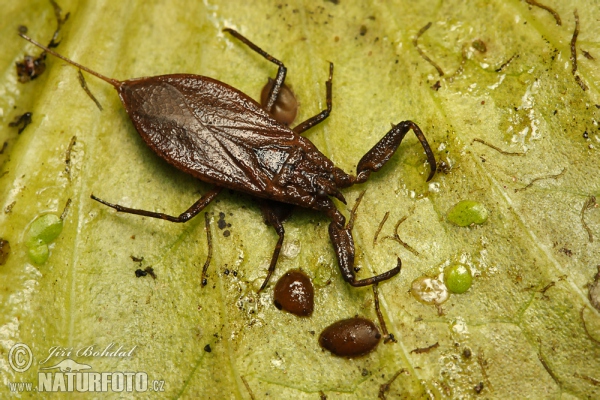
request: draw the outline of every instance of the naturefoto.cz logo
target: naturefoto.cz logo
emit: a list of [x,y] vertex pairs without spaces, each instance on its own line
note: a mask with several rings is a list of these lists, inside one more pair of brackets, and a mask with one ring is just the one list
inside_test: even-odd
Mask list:
[[[49,349],[47,357],[34,364],[34,356],[29,346],[22,343],[17,343],[9,350],[8,359],[10,367],[17,373],[23,373],[27,371],[33,366],[38,366],[37,383],[29,381],[8,382],[8,387],[11,392],[131,392],[164,391],[164,380],[150,380],[146,372],[121,371],[101,372],[96,372],[91,364],[79,362],[72,358],[78,357],[95,358],[128,358],[132,356],[137,346],[127,349],[122,346],[116,346],[113,342],[103,348],[94,345],[82,347],[78,349],[55,346]],[[49,362],[52,358],[55,362]]]

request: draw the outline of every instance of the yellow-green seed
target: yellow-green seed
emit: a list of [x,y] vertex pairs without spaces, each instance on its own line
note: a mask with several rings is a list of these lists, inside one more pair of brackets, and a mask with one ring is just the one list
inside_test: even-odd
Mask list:
[[36,264],[42,264],[46,262],[49,256],[49,250],[48,246],[45,242],[40,239],[32,240],[27,242],[28,251],[28,255],[31,260]]
[[46,214],[37,218],[31,225],[29,229],[27,241],[40,239],[40,240],[47,244],[51,242],[57,238],[61,232],[63,227],[63,221],[56,214]]
[[483,204],[475,201],[464,200],[457,203],[448,213],[447,217],[448,221],[456,225],[463,227],[473,224],[482,224],[487,220],[489,212],[488,211]]
[[444,269],[444,278],[446,286],[450,292],[454,293],[459,294],[466,292],[471,286],[472,282],[472,275],[470,270],[468,266],[459,263],[455,263],[450,265]]

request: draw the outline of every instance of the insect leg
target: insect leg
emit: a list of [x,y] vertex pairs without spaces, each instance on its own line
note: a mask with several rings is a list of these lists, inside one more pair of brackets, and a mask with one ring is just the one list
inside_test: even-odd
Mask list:
[[116,211],[167,220],[173,222],[185,222],[187,221],[196,215],[203,209],[219,194],[222,189],[221,187],[215,187],[204,195],[187,210],[178,216],[173,216],[165,214],[143,210],[126,207],[110,203],[98,198],[92,194],[91,198],[107,206],[115,209]]
[[399,257],[397,266],[381,274],[368,278],[360,280],[356,280],[354,272],[354,257],[355,251],[354,244],[350,228],[346,227],[340,228],[336,222],[332,221],[329,227],[330,237],[334,247],[340,269],[343,279],[353,286],[356,287],[371,285],[389,279],[399,273],[401,269],[401,261]]
[[267,53],[238,32],[230,28],[226,28],[222,31],[229,33],[236,38],[269,61],[277,65],[278,65],[278,71],[272,87],[269,94],[267,105],[265,108],[270,113],[282,86],[285,80],[287,69],[282,62]]
[[357,169],[357,175],[355,183],[362,183],[366,181],[371,173],[379,170],[391,157],[400,145],[403,139],[411,128],[423,147],[427,156],[427,160],[430,166],[431,171],[427,179],[428,182],[433,176],[436,170],[436,161],[433,153],[421,129],[413,121],[403,121],[396,125],[368,152],[364,155],[358,164]]
[[397,266],[381,274],[368,278],[360,280],[356,280],[354,270],[355,248],[351,231],[352,227],[352,221],[347,225],[344,217],[335,207],[332,202],[330,207],[324,210],[332,221],[329,226],[329,232],[331,241],[333,245],[338,263],[343,279],[354,287],[371,285],[389,279],[399,273],[401,269],[401,261],[399,257]]
[[263,290],[267,285],[276,267],[277,262],[284,238],[285,233],[282,222],[290,215],[293,210],[293,206],[288,204],[266,200],[260,200],[261,211],[266,224],[273,226],[279,238],[274,250],[266,277],[258,292]]
[[332,80],[334,64],[330,62],[330,71],[328,80],[326,82],[326,104],[327,108],[316,115],[303,122],[296,126],[293,130],[295,133],[300,134],[312,127],[316,125],[324,120],[329,116],[332,109]]

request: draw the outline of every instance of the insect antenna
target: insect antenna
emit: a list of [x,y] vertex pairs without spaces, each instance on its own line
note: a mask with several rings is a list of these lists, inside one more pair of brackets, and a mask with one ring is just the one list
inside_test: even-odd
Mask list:
[[121,82],[117,80],[107,77],[80,64],[67,58],[43,45],[37,42],[31,38],[24,34],[20,33],[19,34],[22,38],[42,49],[46,52],[67,62],[101,79],[110,84],[116,88],[121,86]]

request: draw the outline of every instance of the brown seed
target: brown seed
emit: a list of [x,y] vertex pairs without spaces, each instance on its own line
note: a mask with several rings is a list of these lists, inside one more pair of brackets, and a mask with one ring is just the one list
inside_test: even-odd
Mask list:
[[324,348],[328,350],[336,356],[345,357],[353,357],[363,355],[373,350],[379,342],[381,335],[373,322],[367,319],[358,317],[338,321],[327,327],[321,334],[319,338],[319,344]]
[[[296,98],[293,92],[287,85],[283,84],[272,108],[270,112],[274,119],[285,125],[290,125],[295,120],[299,106]],[[274,83],[273,79],[269,78],[268,81],[263,88],[261,94],[261,105],[265,107],[268,101],[269,93]]]
[[274,293],[274,303],[277,308],[299,316],[308,316],[312,314],[314,307],[314,289],[309,277],[303,272],[299,270],[290,270],[280,278],[275,286]]

